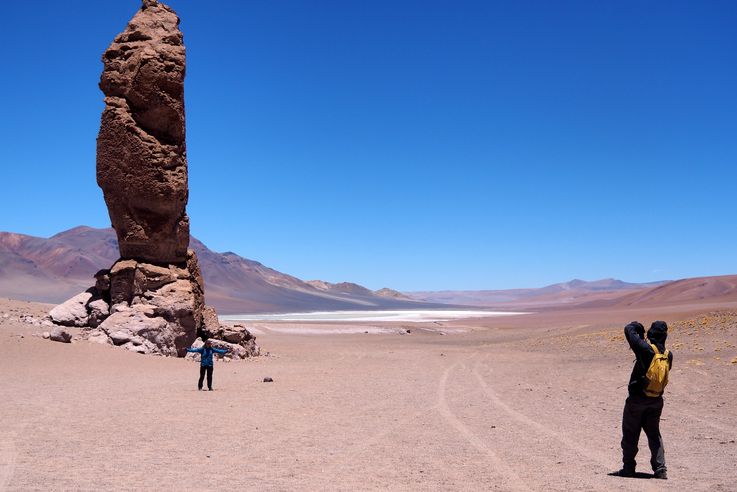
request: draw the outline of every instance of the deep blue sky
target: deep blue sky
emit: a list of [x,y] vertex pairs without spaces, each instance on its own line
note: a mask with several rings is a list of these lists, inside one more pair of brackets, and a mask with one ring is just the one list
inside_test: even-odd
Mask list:
[[[188,53],[186,97],[192,233],[215,251],[230,250],[301,278],[359,282],[373,289],[388,286],[403,290],[533,287],[570,279],[614,277],[635,282],[737,272],[737,1],[460,2],[456,1],[169,1],[181,17]],[[95,178],[95,140],[103,104],[98,85],[102,52],[138,8],[138,1],[44,1],[3,3],[3,28],[0,32],[0,158],[3,185],[0,200],[0,230],[47,236],[76,225],[109,226],[107,212]]]

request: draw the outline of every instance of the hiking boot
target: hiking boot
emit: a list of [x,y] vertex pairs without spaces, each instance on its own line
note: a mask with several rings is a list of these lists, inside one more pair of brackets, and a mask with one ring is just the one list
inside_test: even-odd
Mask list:
[[656,479],[660,479],[667,480],[667,470],[665,469],[661,469],[654,472],[654,478]]
[[610,473],[609,475],[612,476],[622,477],[629,478],[634,478],[635,476],[635,471],[633,470],[623,468],[618,471]]

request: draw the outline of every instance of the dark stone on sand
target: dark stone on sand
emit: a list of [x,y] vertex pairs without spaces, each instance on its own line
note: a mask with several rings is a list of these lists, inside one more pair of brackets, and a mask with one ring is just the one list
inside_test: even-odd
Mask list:
[[50,339],[53,341],[65,343],[71,343],[72,335],[64,329],[60,327],[56,327],[51,330],[50,335]]

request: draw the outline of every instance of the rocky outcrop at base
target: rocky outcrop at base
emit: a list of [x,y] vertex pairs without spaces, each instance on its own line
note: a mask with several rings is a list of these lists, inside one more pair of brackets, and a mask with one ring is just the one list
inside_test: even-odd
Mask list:
[[102,270],[96,274],[96,285],[51,310],[49,314],[52,321],[57,325],[83,328],[81,337],[97,343],[119,346],[137,353],[171,356],[182,356],[197,337],[209,338],[233,345],[231,358],[244,358],[258,355],[259,349],[253,337],[243,325],[221,326],[213,308],[204,305],[204,299],[202,279],[194,252],[190,250],[186,262],[164,266],[130,260],[119,260],[108,270]]

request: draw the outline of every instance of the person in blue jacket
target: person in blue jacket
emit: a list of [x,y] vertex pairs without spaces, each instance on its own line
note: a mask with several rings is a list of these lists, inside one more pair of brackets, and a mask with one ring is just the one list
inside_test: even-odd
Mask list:
[[229,350],[225,349],[220,349],[212,347],[212,344],[210,340],[205,340],[204,345],[200,348],[186,348],[187,352],[199,353],[201,357],[200,374],[198,384],[198,390],[202,390],[205,374],[207,374],[208,391],[212,391],[212,379],[214,362],[213,357],[214,353],[224,354]]

